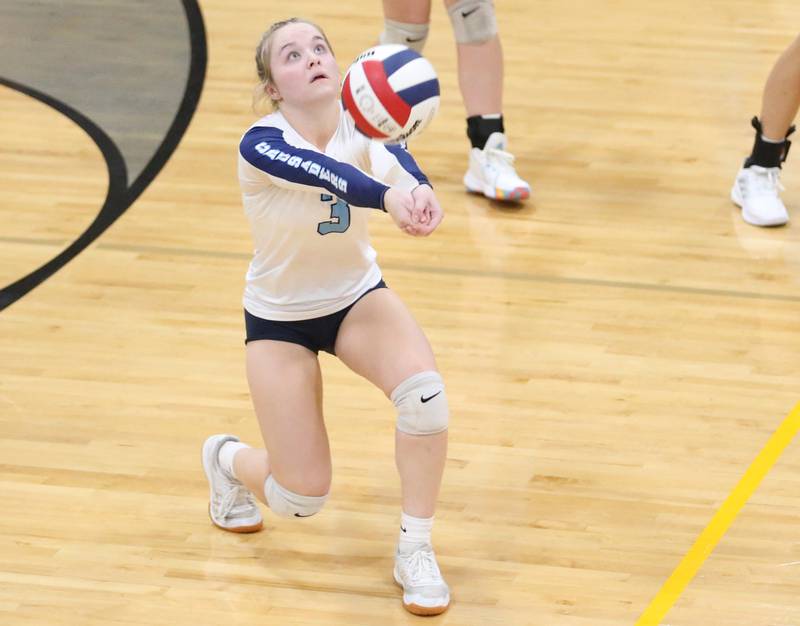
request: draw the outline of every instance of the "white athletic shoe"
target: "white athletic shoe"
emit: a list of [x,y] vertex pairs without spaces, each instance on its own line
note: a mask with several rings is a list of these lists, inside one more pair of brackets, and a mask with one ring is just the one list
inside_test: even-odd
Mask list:
[[210,518],[215,525],[225,530],[240,533],[247,533],[259,531],[263,525],[260,509],[252,494],[242,483],[225,472],[219,463],[218,454],[223,444],[229,441],[240,441],[236,436],[224,434],[210,436],[204,443],[202,450],[202,461],[204,470],[209,483],[210,494],[209,509]]
[[518,176],[513,166],[514,156],[506,150],[507,146],[507,138],[503,133],[494,132],[489,137],[483,149],[471,148],[469,162],[469,168],[464,177],[463,181],[468,191],[482,194],[488,198],[507,201],[517,201],[527,199],[530,195],[530,185]]
[[777,226],[785,224],[789,221],[788,212],[779,195],[785,189],[780,182],[780,167],[766,168],[755,165],[746,168],[742,167],[738,173],[731,192],[732,201],[742,208],[742,216],[745,221],[755,226]]
[[427,544],[420,546],[413,552],[407,555],[398,552],[395,559],[394,574],[394,579],[403,589],[403,605],[410,612],[417,615],[437,615],[446,611],[450,603],[449,589],[442,577],[432,547]]

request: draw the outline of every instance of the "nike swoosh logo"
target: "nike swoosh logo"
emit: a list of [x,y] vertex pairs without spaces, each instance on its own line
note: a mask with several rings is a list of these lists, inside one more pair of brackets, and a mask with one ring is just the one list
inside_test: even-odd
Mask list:
[[460,14],[465,18],[477,11],[480,7],[477,7],[469,11],[463,12]]
[[437,396],[443,391],[441,390],[436,393],[426,398],[427,397],[421,396],[421,399],[420,397],[422,403],[425,403],[431,400]]
[[298,513],[295,513],[294,516],[297,517],[302,518],[309,517],[314,515],[313,513],[308,515],[302,515]]
[[417,38],[411,39],[413,38],[406,37],[406,42],[409,43],[413,43],[417,42],[422,41],[426,38],[423,36],[424,37]]
[[407,531],[401,524],[400,528],[402,532],[406,533]]

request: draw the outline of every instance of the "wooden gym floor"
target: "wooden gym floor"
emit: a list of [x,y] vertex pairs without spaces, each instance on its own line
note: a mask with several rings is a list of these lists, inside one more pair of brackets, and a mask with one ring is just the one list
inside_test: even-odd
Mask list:
[[[440,74],[443,94],[440,115],[412,148],[448,214],[440,230],[427,241],[403,237],[382,214],[373,216],[374,243],[387,281],[413,309],[433,344],[452,400],[451,445],[433,540],[455,601],[448,613],[427,623],[457,625],[617,626],[630,624],[800,626],[800,452],[796,440],[800,391],[800,156],[791,153],[783,172],[792,225],[761,230],[744,224],[727,194],[753,139],[748,119],[759,111],[761,89],[774,60],[796,35],[800,6],[787,0],[648,3],[508,0],[496,3],[506,62],[505,115],[519,172],[534,184],[533,200],[511,208],[464,194],[460,181],[467,155],[452,36],[443,7],[436,3],[427,54]],[[16,4],[3,14],[11,36],[0,94],[0,282],[8,305],[0,314],[0,621],[5,625],[376,625],[421,623],[403,611],[390,575],[400,502],[392,455],[394,411],[383,395],[324,355],[325,408],[334,457],[334,482],[327,510],[302,524],[269,515],[263,533],[243,537],[220,532],[207,520],[207,485],[199,464],[200,443],[209,433],[230,431],[255,444],[260,442],[244,376],[240,296],[251,245],[234,172],[237,141],[251,121],[252,49],[269,22],[295,14],[317,20],[327,30],[342,66],[374,41],[382,25],[378,0],[296,1],[289,8],[246,0],[201,0],[202,21],[193,2],[144,2],[139,10],[87,2]],[[112,225],[34,289],[22,280],[70,247],[103,208]],[[760,460],[765,479],[744,472],[770,440]],[[76,40],[98,43],[76,53]],[[90,137],[87,119],[105,132]]]

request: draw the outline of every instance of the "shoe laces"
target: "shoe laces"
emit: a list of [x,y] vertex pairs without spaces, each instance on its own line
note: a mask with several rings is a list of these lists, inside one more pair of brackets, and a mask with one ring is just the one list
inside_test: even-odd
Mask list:
[[412,585],[416,586],[441,584],[441,574],[439,569],[433,552],[427,549],[419,549],[413,553],[407,560],[408,572]]
[[496,148],[486,148],[484,151],[487,163],[493,165],[496,169],[501,170],[511,173],[516,174],[513,165],[515,159],[514,155],[509,152]]
[[779,168],[762,168],[755,171],[756,189],[759,194],[768,195],[776,195],[785,189],[780,180]]
[[224,518],[233,517],[242,514],[246,514],[251,512],[252,508],[256,506],[254,498],[252,494],[243,484],[231,483],[230,489],[226,490],[220,502],[219,515]]

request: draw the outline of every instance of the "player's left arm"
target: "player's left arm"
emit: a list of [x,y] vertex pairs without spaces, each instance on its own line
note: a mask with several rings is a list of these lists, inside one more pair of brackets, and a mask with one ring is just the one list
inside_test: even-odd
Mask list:
[[370,164],[373,176],[393,186],[399,186],[411,190],[418,185],[425,184],[431,186],[428,177],[423,173],[413,157],[402,144],[385,144],[375,141],[369,141],[369,152]]
[[370,158],[372,173],[375,177],[391,185],[397,186],[411,191],[414,202],[412,217],[414,231],[412,234],[426,236],[433,232],[443,218],[443,212],[427,177],[422,171],[412,156],[403,145],[393,145],[370,141]]

